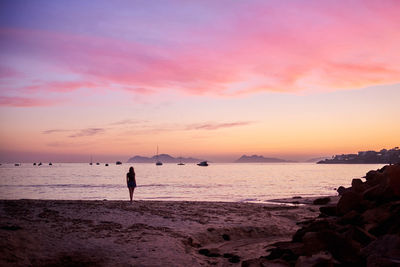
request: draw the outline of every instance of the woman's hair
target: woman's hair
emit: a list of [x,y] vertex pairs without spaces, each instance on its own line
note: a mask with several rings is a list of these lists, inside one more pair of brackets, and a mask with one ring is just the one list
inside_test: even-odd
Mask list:
[[132,167],[130,167],[129,170],[130,173],[134,173],[134,168]]

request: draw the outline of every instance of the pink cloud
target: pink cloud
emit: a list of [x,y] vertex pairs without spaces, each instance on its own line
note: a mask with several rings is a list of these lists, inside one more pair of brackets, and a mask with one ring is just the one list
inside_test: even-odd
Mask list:
[[[203,27],[188,28],[174,34],[180,40],[162,40],[148,44],[141,43],[126,39],[37,30],[11,29],[0,29],[0,35],[3,40],[26,44],[21,49],[24,55],[34,54],[51,66],[56,66],[48,81],[23,87],[28,91],[68,92],[82,88],[120,90],[141,95],[155,94],[167,91],[177,91],[192,95],[201,95],[232,96],[264,91],[287,92],[338,90],[352,89],[383,84],[400,83],[400,55],[397,50],[400,45],[400,35],[398,31],[400,3],[395,1],[388,1],[383,4],[368,1],[343,4],[336,2],[322,2],[317,1],[306,4],[294,2],[290,4],[271,4],[260,2],[233,5],[227,12],[221,12],[220,19],[213,21]],[[60,81],[55,78],[61,71],[79,77],[70,81]],[[222,8],[216,4],[215,8]]]
[[55,81],[51,82],[44,82],[37,84],[24,87],[23,89],[28,92],[31,91],[35,92],[40,91],[62,92],[69,92],[74,91],[81,88],[95,88],[99,86],[95,84],[96,83],[81,81]]
[[58,100],[39,99],[35,98],[21,97],[12,97],[0,96],[0,106],[19,107],[30,107],[47,106],[51,106],[60,103],[60,101]]

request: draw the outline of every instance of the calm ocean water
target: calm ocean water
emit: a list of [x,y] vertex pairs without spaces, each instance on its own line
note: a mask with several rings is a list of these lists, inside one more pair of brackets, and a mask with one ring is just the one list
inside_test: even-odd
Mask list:
[[[188,164],[181,166],[174,164],[165,164],[159,167],[152,164],[134,164],[138,186],[135,191],[134,198],[138,200],[169,200],[263,202],[271,199],[298,196],[336,195],[335,188],[341,185],[350,186],[352,178],[363,177],[368,170],[381,168],[383,164],[337,165],[325,165],[309,163],[239,164],[220,164],[211,164],[207,167],[200,167],[193,164]],[[129,200],[128,190],[126,186],[126,173],[132,164],[114,165],[93,165],[77,163],[54,163],[52,167],[47,165],[37,166],[26,163],[18,167],[11,164],[1,164],[0,169],[0,199],[53,199],[76,200]]]

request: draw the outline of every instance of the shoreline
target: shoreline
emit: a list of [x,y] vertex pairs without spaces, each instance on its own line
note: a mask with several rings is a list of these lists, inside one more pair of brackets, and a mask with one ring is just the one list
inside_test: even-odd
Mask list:
[[239,262],[264,255],[268,246],[276,242],[290,240],[294,232],[301,227],[299,222],[315,218],[319,212],[319,206],[310,204],[310,198],[294,199],[285,199],[302,202],[297,205],[286,203],[209,202],[205,201],[158,201],[139,200],[134,202],[115,200],[0,200],[0,265],[16,266],[37,265],[51,265],[64,266],[78,264],[89,266],[124,266],[128,265],[151,266],[166,264],[173,266],[191,264],[196,266],[215,264],[225,266],[235,265]]

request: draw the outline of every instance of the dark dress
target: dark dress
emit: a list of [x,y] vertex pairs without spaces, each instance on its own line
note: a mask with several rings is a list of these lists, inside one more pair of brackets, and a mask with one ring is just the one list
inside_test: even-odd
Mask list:
[[131,187],[135,188],[136,186],[135,173],[132,173],[128,172],[127,175],[127,186],[130,187]]

